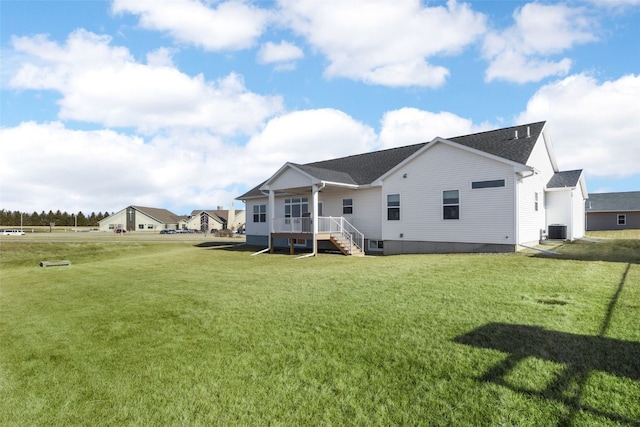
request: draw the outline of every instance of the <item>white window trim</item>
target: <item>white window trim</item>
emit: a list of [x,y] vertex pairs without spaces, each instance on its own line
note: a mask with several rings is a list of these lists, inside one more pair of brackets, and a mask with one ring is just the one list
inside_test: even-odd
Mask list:
[[[440,212],[440,221],[461,221],[461,191],[458,189],[449,189],[447,190],[442,190],[441,195],[441,206],[442,208]],[[454,204],[450,203],[446,204],[444,202],[444,191],[458,191],[458,203]],[[458,206],[458,218],[444,218],[444,206]]]
[[[627,224],[627,215],[625,214],[617,214],[616,217],[616,224],[619,226],[626,226]],[[623,219],[623,221],[621,224],[620,219]]]
[[[389,221],[400,221],[402,217],[401,207],[402,203],[401,199],[401,194],[399,193],[390,193],[385,196],[385,202],[386,220]],[[392,195],[397,195],[398,197],[398,206],[390,206],[389,203],[388,197]],[[389,219],[389,209],[391,209],[392,208],[397,208],[398,210],[398,219]]]

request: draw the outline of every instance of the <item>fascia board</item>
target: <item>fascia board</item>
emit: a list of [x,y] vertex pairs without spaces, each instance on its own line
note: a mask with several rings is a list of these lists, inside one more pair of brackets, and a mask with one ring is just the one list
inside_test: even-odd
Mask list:
[[337,182],[327,181],[322,181],[318,182],[327,186],[337,187],[340,187],[354,189],[358,189],[362,188],[362,186],[355,184],[349,184]]
[[588,193],[587,191],[586,182],[584,178],[584,173],[583,171],[580,175],[579,182],[583,193],[583,197],[585,200],[588,199]]
[[546,192],[551,192],[570,191],[574,190],[578,187],[574,186],[567,186],[565,187],[544,188]]
[[614,210],[610,209],[601,210],[589,208],[585,208],[586,213],[621,213],[636,212],[640,212],[640,209],[618,209]]
[[545,123],[543,128],[541,132],[546,148],[554,172],[559,172],[559,170],[556,159],[551,138],[549,133],[547,129],[547,124]]

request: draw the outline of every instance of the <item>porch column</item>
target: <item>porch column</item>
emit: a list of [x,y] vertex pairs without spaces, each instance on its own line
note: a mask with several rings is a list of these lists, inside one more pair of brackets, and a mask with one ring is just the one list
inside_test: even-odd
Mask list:
[[312,210],[313,232],[313,250],[314,256],[317,256],[318,247],[317,238],[319,221],[318,214],[318,194],[320,190],[320,186],[314,185],[312,187]]
[[274,252],[274,243],[273,234],[275,231],[274,220],[275,222],[275,193],[273,189],[269,189],[268,212],[269,218],[269,243],[270,253],[273,254]]
[[268,208],[270,220],[269,223],[269,230],[270,234],[274,233],[275,232],[275,228],[274,224],[275,220],[275,194],[274,190],[270,189],[269,191],[269,195]]

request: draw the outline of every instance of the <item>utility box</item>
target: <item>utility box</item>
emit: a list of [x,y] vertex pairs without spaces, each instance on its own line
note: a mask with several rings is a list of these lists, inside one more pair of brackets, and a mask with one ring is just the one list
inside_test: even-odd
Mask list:
[[567,225],[559,224],[548,225],[548,238],[552,240],[566,240],[567,238]]

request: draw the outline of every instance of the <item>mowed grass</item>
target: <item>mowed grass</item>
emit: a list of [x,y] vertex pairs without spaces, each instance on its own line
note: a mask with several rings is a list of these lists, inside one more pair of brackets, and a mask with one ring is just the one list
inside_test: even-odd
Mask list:
[[[281,254],[252,256],[247,247],[233,249],[182,242],[44,242],[46,241],[0,241],[0,425],[502,425],[525,426],[573,425],[638,425],[640,419],[640,240],[566,244],[555,249],[564,256],[524,255],[417,255],[357,258],[326,254],[304,260]],[[71,267],[40,268],[37,263],[46,259],[70,259]]]

